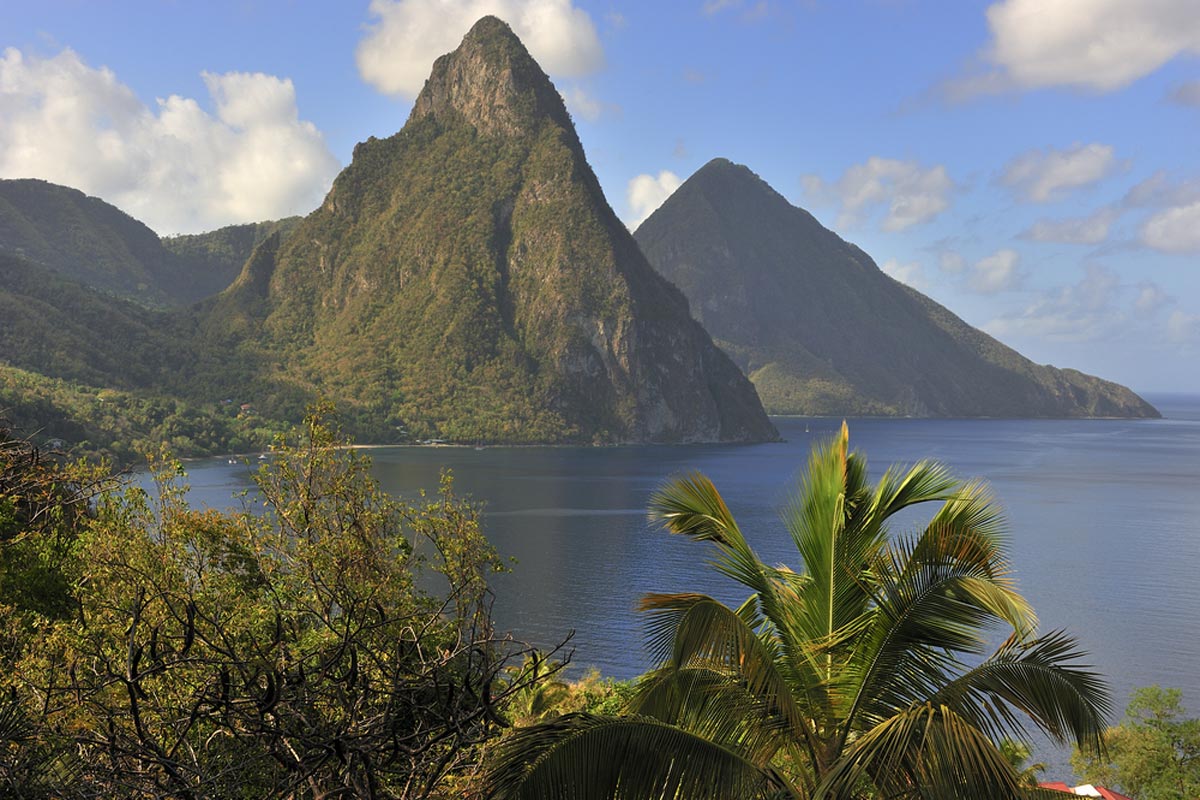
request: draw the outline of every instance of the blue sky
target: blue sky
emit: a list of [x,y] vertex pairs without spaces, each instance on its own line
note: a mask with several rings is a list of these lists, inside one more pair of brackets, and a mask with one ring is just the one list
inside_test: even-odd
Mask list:
[[586,151],[617,213],[632,226],[708,159],[720,156],[748,165],[791,201],[870,253],[885,269],[1039,362],[1074,367],[1148,391],[1200,391],[1200,12],[1194,0],[940,0],[694,0],[674,2],[559,0],[375,0],[371,2],[121,2],[46,0],[0,7],[0,177],[41,177],[80,188],[118,205],[165,234],[310,211],[359,141],[399,131],[434,57],[451,49],[477,16],[495,12],[512,23],[568,101]]

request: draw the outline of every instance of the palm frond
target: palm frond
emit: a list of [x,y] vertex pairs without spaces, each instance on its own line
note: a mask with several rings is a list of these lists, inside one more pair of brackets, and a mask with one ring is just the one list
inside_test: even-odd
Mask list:
[[740,752],[647,717],[602,717],[579,713],[566,715],[537,727],[518,730],[503,743],[486,779],[486,797],[496,800],[682,800],[777,797],[788,788],[777,775],[748,761]]
[[885,720],[850,743],[842,756],[821,782],[814,796],[818,798],[850,797],[865,782],[873,785],[880,796],[903,796],[934,800],[957,800],[1017,797],[1020,791],[1016,773],[1003,755],[983,732],[945,706],[928,703],[913,706]]
[[1085,656],[1073,638],[1060,630],[1030,641],[1008,640],[991,658],[948,683],[933,696],[933,702],[945,703],[999,740],[1006,735],[1019,735],[1022,729],[1017,711],[1059,742],[1070,742],[1084,749],[1100,748],[1106,721],[1112,714],[1111,696],[1103,679],[1087,665],[1078,662]]
[[943,464],[929,460],[923,460],[908,468],[893,466],[888,469],[877,485],[871,505],[872,516],[880,520],[885,520],[907,507],[925,502],[944,501],[953,497],[960,486],[960,482],[952,476]]
[[796,738],[797,732],[777,698],[762,698],[752,693],[744,683],[731,677],[728,672],[701,667],[654,670],[640,680],[629,708],[633,713],[654,718],[715,742],[736,747],[748,761],[765,767],[778,751]]
[[[795,736],[808,736],[808,722],[800,707],[793,687],[779,670],[780,653],[778,643],[770,636],[760,636],[739,613],[708,596],[699,594],[649,594],[642,599],[640,609],[648,614],[648,648],[654,661],[664,667],[664,672],[698,667],[723,673],[727,680],[734,680],[774,715],[781,717]],[[635,702],[635,710],[647,711]],[[815,683],[815,676],[808,679]]]
[[880,531],[861,524],[868,506],[870,493],[866,483],[866,461],[850,451],[848,429],[844,423],[839,435],[814,449],[795,499],[784,510],[783,519],[802,560],[809,579],[803,588],[802,603],[791,610],[794,622],[789,633],[795,639],[829,639],[839,629],[861,616],[869,601],[861,589],[858,574],[846,565],[863,565],[882,542]]
[[708,478],[698,472],[668,482],[652,495],[649,504],[649,517],[672,533],[715,544],[719,554],[714,564],[717,570],[761,595],[770,596],[771,588],[760,561],[750,548],[722,497]]

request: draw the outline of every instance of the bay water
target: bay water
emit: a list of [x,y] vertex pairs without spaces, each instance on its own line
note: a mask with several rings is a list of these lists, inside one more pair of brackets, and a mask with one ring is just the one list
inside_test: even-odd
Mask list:
[[[1181,688],[1192,712],[1200,715],[1200,395],[1148,395],[1166,418],[1159,420],[1009,420],[849,419],[851,446],[867,455],[874,480],[890,465],[930,458],[944,462],[958,478],[985,478],[1008,517],[1010,552],[1020,588],[1038,611],[1043,630],[1068,629],[1112,685],[1118,714],[1134,687],[1155,684]],[[546,647],[573,632],[573,673],[594,665],[607,677],[630,678],[649,668],[636,602],[646,592],[700,591],[736,604],[745,592],[707,567],[710,550],[649,525],[645,510],[651,493],[671,476],[700,470],[719,488],[753,548],[765,561],[802,568],[779,516],[815,443],[834,435],[842,420],[829,418],[775,418],[785,443],[740,446],[520,447],[368,447],[376,476],[386,490],[405,497],[437,489],[440,471],[453,470],[456,490],[485,503],[484,532],[503,555],[515,559],[511,572],[494,579],[497,623],[520,638]],[[213,459],[188,463],[191,502],[219,508],[234,506],[233,493],[249,487],[252,466]],[[897,522],[896,532],[916,529],[928,514],[910,511]]]

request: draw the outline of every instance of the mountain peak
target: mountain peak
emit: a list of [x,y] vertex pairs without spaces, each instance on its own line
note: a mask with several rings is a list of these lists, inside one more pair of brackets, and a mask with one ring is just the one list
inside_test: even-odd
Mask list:
[[492,135],[518,135],[530,132],[544,119],[549,118],[568,131],[573,129],[561,96],[520,40],[506,23],[494,16],[485,16],[475,23],[456,50],[437,59],[422,91],[415,102],[409,121],[432,116],[439,121],[463,119],[482,133]]
[[1157,416],[1157,412],[1128,389],[1078,372],[1039,366],[963,321],[937,303],[885,275],[866,253],[822,226],[812,215],[791,204],[748,168],[716,158],[693,175],[638,228],[635,237],[648,261],[685,293],[695,316],[751,377],[768,411],[782,414],[1004,417]]
[[[747,166],[719,157],[709,161],[688,179],[683,185],[692,184],[692,188],[697,189],[705,194],[721,196],[739,192],[750,196],[761,195],[763,199],[769,198],[790,208],[791,204],[756,173]],[[739,196],[737,201],[744,202],[747,197]]]

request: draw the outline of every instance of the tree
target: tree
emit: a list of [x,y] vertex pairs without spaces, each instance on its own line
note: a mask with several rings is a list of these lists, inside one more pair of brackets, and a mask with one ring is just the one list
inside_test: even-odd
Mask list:
[[[6,619],[22,625],[31,613],[61,618],[72,613],[73,605],[69,581],[63,570],[80,528],[90,512],[92,498],[114,483],[106,468],[67,461],[55,452],[48,452],[11,429],[4,421],[0,419],[0,609],[7,609]],[[0,660],[0,667],[10,666]]]
[[[15,695],[40,735],[23,749],[41,773],[73,769],[79,778],[60,795],[145,797],[423,798],[461,792],[477,761],[478,747],[500,731],[505,699],[547,675],[518,668],[529,649],[495,633],[486,576],[501,564],[479,530],[478,508],[455,497],[448,477],[437,497],[406,504],[386,496],[369,476],[367,461],[344,444],[318,413],[259,472],[253,509],[231,514],[192,510],[185,503],[178,463],[162,462],[157,499],[137,489],[102,497],[78,544],[74,570],[78,615],[46,622],[26,639],[17,670],[0,679],[4,693]],[[60,766],[47,770],[43,753],[57,743]]]
[[1173,800],[1200,796],[1200,719],[1184,718],[1181,690],[1151,686],[1135,689],[1126,711],[1125,719],[1121,724],[1108,728],[1104,735],[1106,750],[1104,754],[1077,752],[1072,755],[1072,764],[1077,773],[1093,784],[1113,786],[1141,800]]
[[1032,749],[1028,743],[1004,736],[997,744],[999,750],[1017,774],[1020,786],[1026,789],[1033,789],[1038,786],[1040,775],[1045,772],[1047,765],[1043,762],[1029,763],[1032,756]]
[[[783,515],[805,570],[767,566],[754,554],[717,489],[699,473],[670,482],[652,498],[650,514],[672,532],[715,547],[714,569],[751,591],[747,600],[735,609],[701,593],[654,594],[644,597],[649,649],[660,666],[641,681],[627,716],[568,715],[509,737],[490,771],[489,792],[496,798],[651,798],[808,797],[1002,798],[1022,793],[1017,773],[993,742],[1023,735],[1023,717],[1055,738],[1096,746],[1109,702],[1100,679],[1081,664],[1074,641],[1061,632],[1038,636],[1036,615],[1016,588],[1002,546],[1003,520],[982,483],[958,483],[938,464],[923,462],[907,470],[892,468],[871,488],[864,457],[849,451],[846,425],[838,437],[813,451],[801,489]],[[891,536],[888,523],[898,512],[923,503],[941,503],[926,526],[913,535]]]

